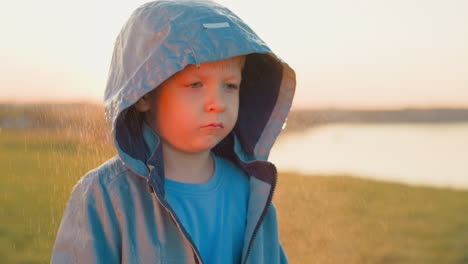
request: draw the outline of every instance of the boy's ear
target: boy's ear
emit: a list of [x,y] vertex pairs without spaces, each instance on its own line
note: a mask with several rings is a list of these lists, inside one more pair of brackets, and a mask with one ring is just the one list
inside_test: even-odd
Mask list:
[[134,105],[136,109],[140,112],[146,112],[150,110],[150,98],[149,94],[146,94],[138,100]]

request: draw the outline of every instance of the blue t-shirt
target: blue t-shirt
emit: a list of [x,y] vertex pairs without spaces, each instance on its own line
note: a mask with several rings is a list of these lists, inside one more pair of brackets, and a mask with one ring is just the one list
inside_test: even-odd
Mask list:
[[204,263],[240,263],[244,238],[249,190],[249,179],[242,170],[229,161],[217,156],[211,152],[215,162],[215,172],[208,182],[200,184],[184,183],[166,179],[165,183],[166,197],[184,227],[190,235],[198,250]]

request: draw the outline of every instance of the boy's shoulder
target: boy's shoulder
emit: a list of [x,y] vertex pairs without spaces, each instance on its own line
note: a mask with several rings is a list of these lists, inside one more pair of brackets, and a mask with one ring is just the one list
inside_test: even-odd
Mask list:
[[83,176],[80,178],[75,187],[75,189],[80,186],[81,188],[85,188],[98,185],[105,187],[111,186],[116,179],[123,178],[127,174],[131,172],[125,165],[120,158],[116,155],[103,163],[98,167],[89,171]]

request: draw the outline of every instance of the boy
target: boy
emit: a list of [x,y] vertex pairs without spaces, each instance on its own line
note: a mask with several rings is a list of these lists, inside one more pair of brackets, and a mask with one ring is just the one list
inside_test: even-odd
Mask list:
[[295,72],[277,57],[253,31],[228,9],[209,1],[157,1],[148,3],[135,10],[116,39],[105,95],[105,108],[118,154],[98,168],[87,173],[74,187],[62,220],[52,254],[52,263],[287,263],[286,258],[278,238],[278,229],[275,209],[271,202],[277,179],[276,167],[267,160],[270,149],[282,128],[290,108],[295,88]]

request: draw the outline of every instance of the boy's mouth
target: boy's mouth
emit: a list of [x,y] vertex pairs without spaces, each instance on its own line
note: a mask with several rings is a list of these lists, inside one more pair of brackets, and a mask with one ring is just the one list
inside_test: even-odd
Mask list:
[[212,128],[210,127],[217,128],[215,127],[223,128],[224,128],[224,127],[222,123],[211,123],[202,127]]

